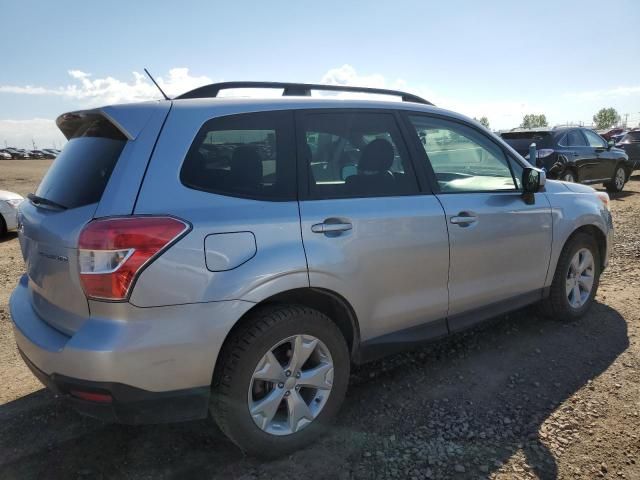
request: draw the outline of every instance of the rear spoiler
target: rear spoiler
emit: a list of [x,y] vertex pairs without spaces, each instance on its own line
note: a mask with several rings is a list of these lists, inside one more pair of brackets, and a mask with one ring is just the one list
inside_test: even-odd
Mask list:
[[56,119],[56,123],[58,127],[68,140],[78,136],[82,125],[92,118],[102,118],[110,123],[128,140],[135,140],[147,123],[154,112],[160,105],[160,101],[149,102],[109,106],[94,109],[74,111],[63,114]]

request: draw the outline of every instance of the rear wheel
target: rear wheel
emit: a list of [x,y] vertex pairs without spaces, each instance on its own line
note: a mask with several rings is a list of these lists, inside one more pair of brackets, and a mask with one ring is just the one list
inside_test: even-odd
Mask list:
[[586,233],[578,233],[567,242],[559,258],[551,288],[549,297],[543,301],[542,306],[543,312],[558,319],[567,320],[577,319],[586,313],[591,305],[596,294],[599,283],[600,270],[600,260],[598,248],[594,238]]
[[615,170],[612,180],[604,185],[608,191],[613,192],[618,192],[622,191],[627,180],[627,174],[623,165],[618,165]]
[[6,223],[2,215],[0,213],[0,238],[4,237],[7,233],[7,228]]
[[350,360],[347,344],[338,327],[325,315],[307,307],[291,305],[269,307],[256,310],[225,344],[215,373],[212,394],[211,413],[223,432],[244,451],[260,457],[278,457],[298,449],[315,440],[322,434],[341,406],[348,384]]

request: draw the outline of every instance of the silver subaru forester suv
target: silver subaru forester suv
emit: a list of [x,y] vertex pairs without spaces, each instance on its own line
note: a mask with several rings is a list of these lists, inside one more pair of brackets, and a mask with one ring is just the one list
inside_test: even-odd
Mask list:
[[[590,307],[608,257],[612,228],[608,196],[583,185],[549,181],[499,138],[474,121],[404,92],[318,85],[233,82],[202,87],[172,100],[115,106],[63,114],[56,122],[69,141],[34,193],[19,208],[17,228],[27,269],[9,301],[17,345],[27,365],[44,384],[88,415],[126,423],[178,421],[212,416],[226,435],[247,453],[280,456],[315,439],[337,413],[348,386],[350,366],[456,332],[486,319],[537,302],[547,314],[566,320],[582,316]],[[394,95],[399,101],[311,97],[311,91],[338,90]],[[219,97],[221,89],[282,88],[282,97],[264,99]]]

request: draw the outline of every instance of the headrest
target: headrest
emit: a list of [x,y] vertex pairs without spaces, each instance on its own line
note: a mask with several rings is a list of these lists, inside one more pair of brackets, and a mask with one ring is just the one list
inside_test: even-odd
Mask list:
[[384,139],[375,139],[363,148],[358,166],[358,170],[360,174],[373,173],[381,173],[389,170],[393,164],[394,158],[394,149],[390,142]]

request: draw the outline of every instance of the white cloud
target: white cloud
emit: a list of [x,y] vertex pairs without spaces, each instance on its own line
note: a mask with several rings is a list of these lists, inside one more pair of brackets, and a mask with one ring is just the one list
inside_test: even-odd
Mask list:
[[55,146],[59,147],[67,141],[56,126],[55,121],[49,119],[35,118],[26,120],[0,120],[0,148],[7,146],[11,146],[21,148],[33,148],[33,142],[39,148],[50,148]]
[[[109,76],[102,78],[95,78],[89,73],[79,70],[68,70],[73,83],[55,88],[29,85],[22,86],[8,85],[0,85],[0,93],[17,94],[15,95],[56,96],[67,99],[71,102],[69,110],[110,104],[143,101],[161,98],[161,94],[145,75],[132,71],[132,79],[125,81]],[[55,121],[50,119],[35,118],[27,120],[14,120],[10,119],[0,120],[0,147],[4,147],[5,140],[9,146],[32,148],[32,140],[38,147],[47,148],[54,144],[61,145],[66,141],[55,125]],[[208,76],[192,76],[188,68],[172,68],[167,75],[156,78],[162,89],[171,97],[212,82]]]
[[[89,73],[78,70],[69,70],[68,73],[75,82],[64,86],[54,88],[26,85],[27,86],[0,85],[0,93],[24,94],[29,95],[50,95],[63,97],[77,101],[81,107],[85,107],[109,104],[142,101],[161,98],[161,96],[157,89],[144,74],[137,72],[132,72],[132,79],[128,81],[120,80],[110,76],[102,78],[95,78]],[[202,85],[212,83],[211,78],[204,76],[192,76],[187,68],[174,68],[169,70],[167,77],[157,77],[156,80],[163,90],[170,96],[177,95]]]
[[565,94],[565,97],[574,98],[584,100],[592,100],[608,98],[615,98],[632,96],[636,95],[640,95],[640,85],[636,86],[619,86],[614,88],[577,92],[570,92]]

